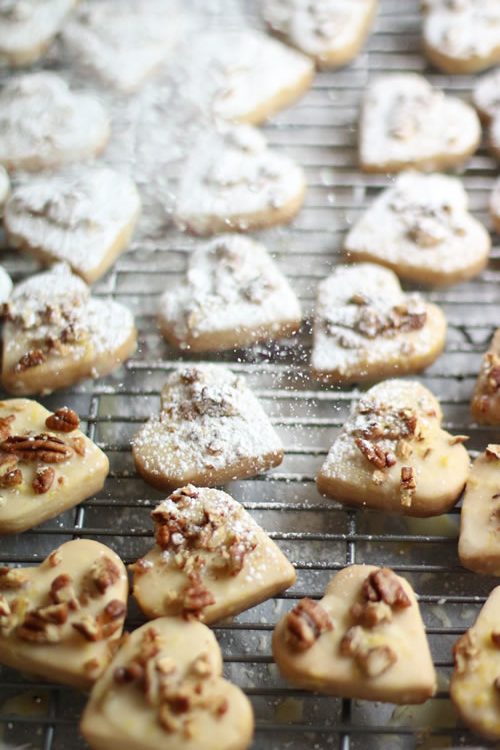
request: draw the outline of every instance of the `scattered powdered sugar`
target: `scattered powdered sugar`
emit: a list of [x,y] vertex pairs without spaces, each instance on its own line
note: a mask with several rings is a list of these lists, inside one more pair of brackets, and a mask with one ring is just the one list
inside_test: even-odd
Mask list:
[[[39,47],[47,44],[60,29],[68,13],[75,4],[75,0],[0,0],[0,55],[27,57],[31,59],[31,49],[35,53]],[[39,54],[34,54],[35,59]]]
[[423,33],[426,43],[440,53],[459,60],[466,60],[474,56],[487,57],[496,52],[500,61],[500,6],[497,0],[429,0],[424,0],[424,18]]
[[500,69],[495,69],[480,78],[475,86],[473,93],[473,101],[476,108],[480,111],[481,115],[489,119],[494,119],[500,116]]

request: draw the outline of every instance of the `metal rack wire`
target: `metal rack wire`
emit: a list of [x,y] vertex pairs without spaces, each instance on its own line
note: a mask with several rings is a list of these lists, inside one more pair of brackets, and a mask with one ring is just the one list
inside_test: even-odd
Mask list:
[[[347,509],[316,494],[315,475],[358,390],[324,389],[309,381],[307,371],[310,334],[307,323],[296,340],[228,354],[222,358],[236,371],[245,375],[266,408],[286,447],[286,461],[269,475],[230,484],[227,489],[250,511],[296,564],[298,583],[283,595],[215,628],[224,653],[226,674],[246,690],[254,705],[257,723],[255,750],[314,748],[348,750],[436,747],[465,742],[471,737],[456,723],[445,686],[451,665],[451,644],[472,622],[495,581],[461,569],[456,551],[459,508],[438,519],[416,520]],[[0,540],[2,562],[36,564],[56,545],[75,537],[101,538],[130,563],[151,545],[150,509],[162,496],[135,477],[128,442],[138,425],[156,409],[164,376],[182,360],[195,359],[169,349],[156,330],[155,311],[158,295],[181,274],[194,241],[172,229],[152,233],[147,210],[132,248],[94,289],[96,294],[121,300],[136,312],[141,344],[136,355],[116,375],[43,399],[48,408],[66,403],[80,412],[88,433],[109,454],[112,470],[104,491],[78,508],[20,536]],[[275,621],[300,596],[320,597],[332,573],[349,562],[385,563],[409,578],[418,593],[440,681],[440,693],[423,708],[404,708],[317,696],[292,688],[280,679],[271,659],[270,637]],[[356,128],[359,100],[368,79],[377,73],[400,70],[424,71],[435,84],[467,98],[472,79],[447,77],[428,69],[419,49],[418,0],[382,0],[376,28],[366,49],[349,69],[319,74],[311,91],[296,106],[278,115],[264,128],[271,144],[294,156],[305,168],[309,186],[306,206],[293,225],[261,234],[301,297],[309,316],[317,283],[338,261],[343,234],[389,178],[361,175],[356,166]],[[442,305],[450,324],[446,353],[420,378],[442,401],[447,428],[471,435],[470,448],[477,452],[496,437],[491,429],[470,425],[469,400],[481,356],[498,322],[500,252],[495,248],[489,267],[477,280],[449,289],[429,292],[429,298]],[[4,668],[0,670],[0,740],[41,750],[70,750],[86,746],[78,736],[77,723],[85,698],[61,686],[39,682]],[[474,214],[488,224],[487,205],[497,166],[483,149],[471,161],[464,176]],[[8,252],[2,260],[17,280],[35,269],[27,260]],[[220,23],[237,4],[218,0],[204,8],[213,24]],[[260,25],[250,0],[241,6],[245,23]],[[128,625],[132,627],[141,620],[133,606]],[[137,158],[138,140],[131,145],[134,165]],[[47,64],[60,63],[58,55]]]

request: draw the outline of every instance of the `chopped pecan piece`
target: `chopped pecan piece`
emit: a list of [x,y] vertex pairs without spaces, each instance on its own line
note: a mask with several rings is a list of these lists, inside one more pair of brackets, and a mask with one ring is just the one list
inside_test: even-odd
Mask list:
[[371,602],[377,602],[381,601],[393,608],[405,608],[411,606],[411,602],[409,598],[395,573],[388,568],[381,568],[369,574],[362,587],[362,594],[365,600]]
[[47,417],[45,424],[48,429],[63,432],[71,432],[75,430],[79,427],[80,421],[77,413],[68,407],[63,407]]
[[392,619],[392,610],[389,605],[382,601],[373,602],[373,601],[362,603],[356,602],[351,608],[350,612],[352,617],[355,622],[367,628],[372,628],[383,622],[390,622]]
[[494,680],[493,684],[494,690],[499,693],[500,693],[500,677],[498,677]]
[[500,445],[496,444],[488,444],[485,453],[486,453],[486,457],[490,459],[500,459]]
[[77,610],[79,606],[75,593],[71,576],[67,574],[61,574],[52,581],[50,592],[50,598],[53,603],[67,603],[71,610]]
[[80,621],[72,623],[72,627],[84,637],[87,641],[94,642],[102,638],[102,629],[100,625],[94,617],[88,614],[83,616]]
[[40,461],[46,463],[60,463],[69,459],[73,454],[72,448],[66,444],[63,440],[47,433],[43,433],[35,436],[11,436],[0,443],[0,450],[9,453],[13,453],[21,459],[27,461]]
[[15,419],[15,415],[12,414],[7,416],[0,419],[0,440],[6,439],[11,433],[11,424]]
[[60,604],[52,604],[39,609],[34,613],[41,621],[59,625],[63,624],[67,621],[69,612],[69,607],[67,603],[62,603]]
[[1,474],[0,479],[0,487],[3,489],[19,486],[23,481],[23,476],[21,470],[18,468],[13,468],[8,470]]
[[368,677],[376,677],[381,675],[387,671],[397,660],[397,655],[389,645],[383,645],[372,648],[366,651],[361,651],[356,654],[356,661],[358,665]]
[[100,594],[104,594],[108,588],[116,583],[120,577],[120,570],[109,556],[104,555],[93,563],[91,571],[92,580]]
[[491,636],[492,643],[498,648],[500,648],[500,631],[498,630],[494,630],[496,631],[492,631]]
[[28,369],[38,366],[46,361],[46,357],[44,353],[41,349],[34,349],[29,351],[22,356],[17,363],[14,368],[16,372],[22,372]]
[[288,614],[286,620],[286,641],[294,650],[303,651],[311,648],[323,632],[333,631],[333,624],[331,618],[319,603],[309,598],[303,598]]
[[362,628],[358,625],[350,628],[348,630],[341,639],[339,647],[340,653],[344,656],[353,656],[359,652],[365,650],[365,637]]
[[448,443],[452,446],[457,444],[461,444],[469,440],[471,436],[463,435],[456,435],[451,437]]
[[48,623],[43,623],[43,627],[36,627],[35,619],[18,627],[16,631],[17,636],[23,640],[40,644],[57,643],[62,640],[62,635],[60,626]]
[[17,568],[11,568],[4,566],[0,568],[0,590],[13,590],[21,588],[28,582],[28,574],[23,569]]
[[126,666],[116,668],[113,675],[114,681],[118,684],[124,684],[143,680],[144,676],[144,668],[138,661],[133,660]]
[[477,641],[477,637],[474,631],[469,630],[460,637],[453,647],[453,653],[455,668],[458,674],[464,674],[466,671],[475,669],[477,665],[477,659],[479,652]]
[[70,440],[71,446],[77,455],[81,456],[81,457],[85,456],[86,450],[86,445],[84,437],[75,437]]
[[55,550],[49,554],[48,559],[48,563],[50,567],[57,567],[62,561],[62,557],[59,551],[60,550]]
[[199,575],[197,573],[189,575],[189,582],[183,593],[183,613],[185,617],[201,618],[204,609],[208,606],[215,603],[215,599],[213,595],[203,584]]
[[365,439],[357,437],[355,441],[356,446],[369,462],[378,469],[380,470],[391,467],[396,463],[396,459],[393,453],[382,449],[381,446],[372,443]]
[[55,470],[50,466],[36,468],[35,475],[32,484],[33,489],[36,494],[44,494],[49,491],[53,484],[55,477]]
[[416,481],[415,472],[413,467],[403,466],[401,470],[400,490],[401,504],[405,507],[410,507],[412,503],[416,488]]

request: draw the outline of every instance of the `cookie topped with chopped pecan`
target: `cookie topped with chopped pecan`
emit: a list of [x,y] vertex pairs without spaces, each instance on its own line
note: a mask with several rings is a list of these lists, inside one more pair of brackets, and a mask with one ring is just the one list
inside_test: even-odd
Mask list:
[[496,425],[500,424],[500,329],[497,329],[492,340],[489,348],[484,355],[480,368],[472,399],[471,406],[473,418],[479,423]]

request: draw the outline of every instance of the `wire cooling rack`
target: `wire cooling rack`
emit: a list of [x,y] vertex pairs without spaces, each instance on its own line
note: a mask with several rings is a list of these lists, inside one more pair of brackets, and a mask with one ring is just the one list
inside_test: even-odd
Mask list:
[[[254,704],[257,726],[253,750],[298,749],[381,750],[447,747],[472,741],[458,724],[447,693],[452,643],[473,621],[495,581],[461,569],[457,556],[458,508],[440,518],[427,520],[392,517],[379,513],[351,510],[318,495],[313,480],[358,391],[319,387],[308,379],[307,364],[311,341],[308,322],[296,339],[217,356],[246,377],[263,403],[287,449],[284,463],[266,476],[229,484],[227,490],[239,499],[296,565],[299,580],[288,592],[214,628],[224,653],[225,673],[245,690]],[[155,315],[159,293],[179,279],[195,241],[171,228],[168,212],[182,155],[174,131],[183,132],[178,82],[162,74],[133,99],[124,101],[100,91],[113,113],[114,138],[104,158],[130,171],[138,180],[145,202],[144,217],[131,249],[94,288],[96,294],[121,301],[135,311],[141,342],[136,355],[114,376],[42,399],[49,408],[67,404],[79,411],[89,435],[108,453],[112,469],[104,490],[82,506],[20,536],[0,539],[2,563],[36,564],[55,546],[74,537],[96,538],[111,546],[128,564],[152,546],[150,510],[162,496],[135,476],[128,442],[140,423],[158,409],[159,393],[166,375],[182,361],[196,359],[170,350],[157,331]],[[305,207],[292,225],[260,234],[300,296],[309,321],[317,283],[336,265],[345,232],[390,178],[359,173],[356,160],[357,123],[360,97],[372,75],[401,70],[424,72],[433,83],[468,99],[473,79],[444,76],[428,68],[420,52],[418,0],[382,0],[376,26],[366,49],[348,69],[318,74],[310,92],[295,106],[279,114],[264,129],[271,145],[287,152],[304,167],[309,187]],[[296,690],[281,680],[271,658],[271,633],[276,620],[302,596],[320,597],[333,572],[353,561],[389,565],[408,578],[417,591],[439,677],[439,694],[422,707],[403,707],[329,698]],[[473,282],[427,294],[444,308],[449,324],[447,347],[440,359],[419,379],[439,397],[444,408],[446,429],[472,436],[468,446],[473,453],[499,437],[494,430],[470,424],[469,400],[482,354],[499,320],[500,251],[494,249],[489,267]],[[67,688],[34,680],[3,667],[0,671],[0,741],[41,750],[71,750],[85,747],[76,727],[86,698]],[[252,0],[189,0],[182,9],[191,11],[194,27],[260,25]],[[473,158],[463,176],[474,214],[488,225],[487,204],[496,173],[495,163],[483,148]],[[70,64],[63,49],[58,46],[42,66],[61,70],[71,82],[94,86]],[[7,251],[1,259],[16,281],[36,269],[31,262]],[[129,627],[142,621],[132,604]]]

